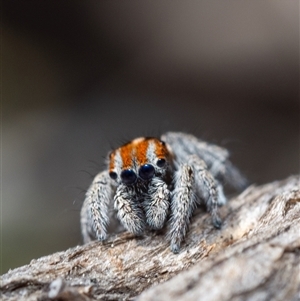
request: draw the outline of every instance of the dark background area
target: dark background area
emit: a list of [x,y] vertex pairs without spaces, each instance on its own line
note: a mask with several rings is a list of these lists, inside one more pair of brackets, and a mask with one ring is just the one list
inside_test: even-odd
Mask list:
[[31,260],[81,243],[79,213],[85,191],[96,173],[104,168],[103,162],[107,152],[126,140],[145,135],[158,135],[166,130],[185,131],[229,149],[234,163],[245,173],[252,183],[260,184],[284,178],[299,171],[299,2],[290,0],[242,1],[20,1],[2,1],[2,147],[2,272],[27,263]]

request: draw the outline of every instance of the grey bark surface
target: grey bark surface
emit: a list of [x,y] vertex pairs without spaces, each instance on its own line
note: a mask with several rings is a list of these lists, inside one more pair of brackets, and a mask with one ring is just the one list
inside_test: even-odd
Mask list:
[[1,276],[1,300],[78,300],[131,300],[136,299],[140,301],[153,300],[269,300],[300,300],[300,202],[299,177],[291,177],[283,181],[279,181],[257,187],[251,186],[238,196],[230,200],[220,211],[224,222],[221,231],[213,228],[209,214],[199,209],[194,217],[186,239],[178,255],[173,254],[170,250],[163,231],[159,233],[149,233],[145,237],[137,238],[127,232],[112,236],[105,243],[96,242],[76,247],[31,261],[30,264],[14,269]]

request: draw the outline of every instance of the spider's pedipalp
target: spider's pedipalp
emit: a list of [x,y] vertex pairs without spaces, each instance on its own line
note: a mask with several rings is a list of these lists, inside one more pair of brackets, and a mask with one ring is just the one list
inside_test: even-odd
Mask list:
[[180,164],[175,174],[174,189],[172,194],[171,207],[170,231],[169,235],[171,242],[171,249],[173,253],[179,253],[180,245],[185,236],[187,232],[190,221],[191,216],[196,206],[195,186],[194,177],[194,173],[191,166],[187,164]]
[[111,200],[113,196],[113,188],[107,171],[103,171],[96,176],[93,181],[86,194],[86,196],[81,212],[81,226],[83,238],[85,243],[86,243],[95,239],[102,240],[106,239],[107,231],[107,225],[109,221],[109,216],[108,207]]
[[128,231],[137,235],[143,234],[145,227],[144,214],[139,201],[135,190],[133,186],[129,186],[122,184],[120,184],[117,189],[114,198],[114,207],[117,212],[117,216],[122,224]]
[[170,192],[168,188],[166,183],[161,179],[157,177],[151,179],[148,185],[148,190],[144,197],[143,205],[146,217],[146,221],[150,228],[156,230],[161,229],[164,225],[166,220],[169,213],[170,199]]
[[195,183],[197,194],[201,196],[204,201],[208,211],[212,217],[212,221],[213,225],[217,228],[221,227],[222,222],[218,214],[218,206],[223,202],[225,197],[223,193],[219,202],[219,198],[218,193],[220,191],[222,194],[222,188],[217,188],[216,183],[212,175],[208,169],[204,161],[195,155],[188,156],[188,162],[193,168],[195,176]]

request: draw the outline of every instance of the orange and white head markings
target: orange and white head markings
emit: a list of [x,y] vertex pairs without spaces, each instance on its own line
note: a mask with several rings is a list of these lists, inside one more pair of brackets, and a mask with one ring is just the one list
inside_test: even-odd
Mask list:
[[158,175],[160,176],[165,173],[170,157],[170,153],[165,143],[157,138],[142,137],[133,140],[110,153],[109,160],[109,174],[112,179],[116,180],[120,179],[126,185],[134,184],[138,178],[146,181],[151,179],[153,176]]

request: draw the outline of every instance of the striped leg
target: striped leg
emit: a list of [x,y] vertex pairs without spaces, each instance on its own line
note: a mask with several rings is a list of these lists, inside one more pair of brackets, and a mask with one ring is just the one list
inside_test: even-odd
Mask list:
[[[217,186],[216,182],[211,174],[208,170],[205,162],[195,155],[189,156],[188,162],[193,168],[195,176],[195,181],[197,193],[205,203],[208,211],[211,215],[213,224],[216,228],[220,228],[222,223],[222,222],[218,214],[218,205],[222,205],[222,204],[227,201],[223,193],[222,186]],[[220,194],[218,197],[218,192]]]
[[205,162],[213,177],[219,181],[223,184],[225,181],[237,190],[241,190],[247,187],[248,183],[244,176],[240,173],[238,169],[228,160],[229,153],[226,149],[213,144],[208,143],[199,139],[192,135],[184,133],[176,132],[167,132],[160,138],[167,143],[173,152],[178,162],[182,163],[186,161],[187,156],[195,154]]
[[113,198],[113,188],[109,177],[107,171],[103,171],[96,176],[93,181],[87,192],[81,211],[81,227],[84,243],[86,243],[96,239],[100,240],[104,240],[107,235],[107,225],[109,220],[108,207],[110,202]]
[[194,177],[194,173],[191,167],[187,164],[180,164],[175,174],[174,190],[172,194],[171,207],[171,211],[170,230],[169,235],[171,242],[171,249],[173,253],[179,253],[180,245],[186,234],[188,230],[190,219],[194,210],[196,206],[195,185]]

